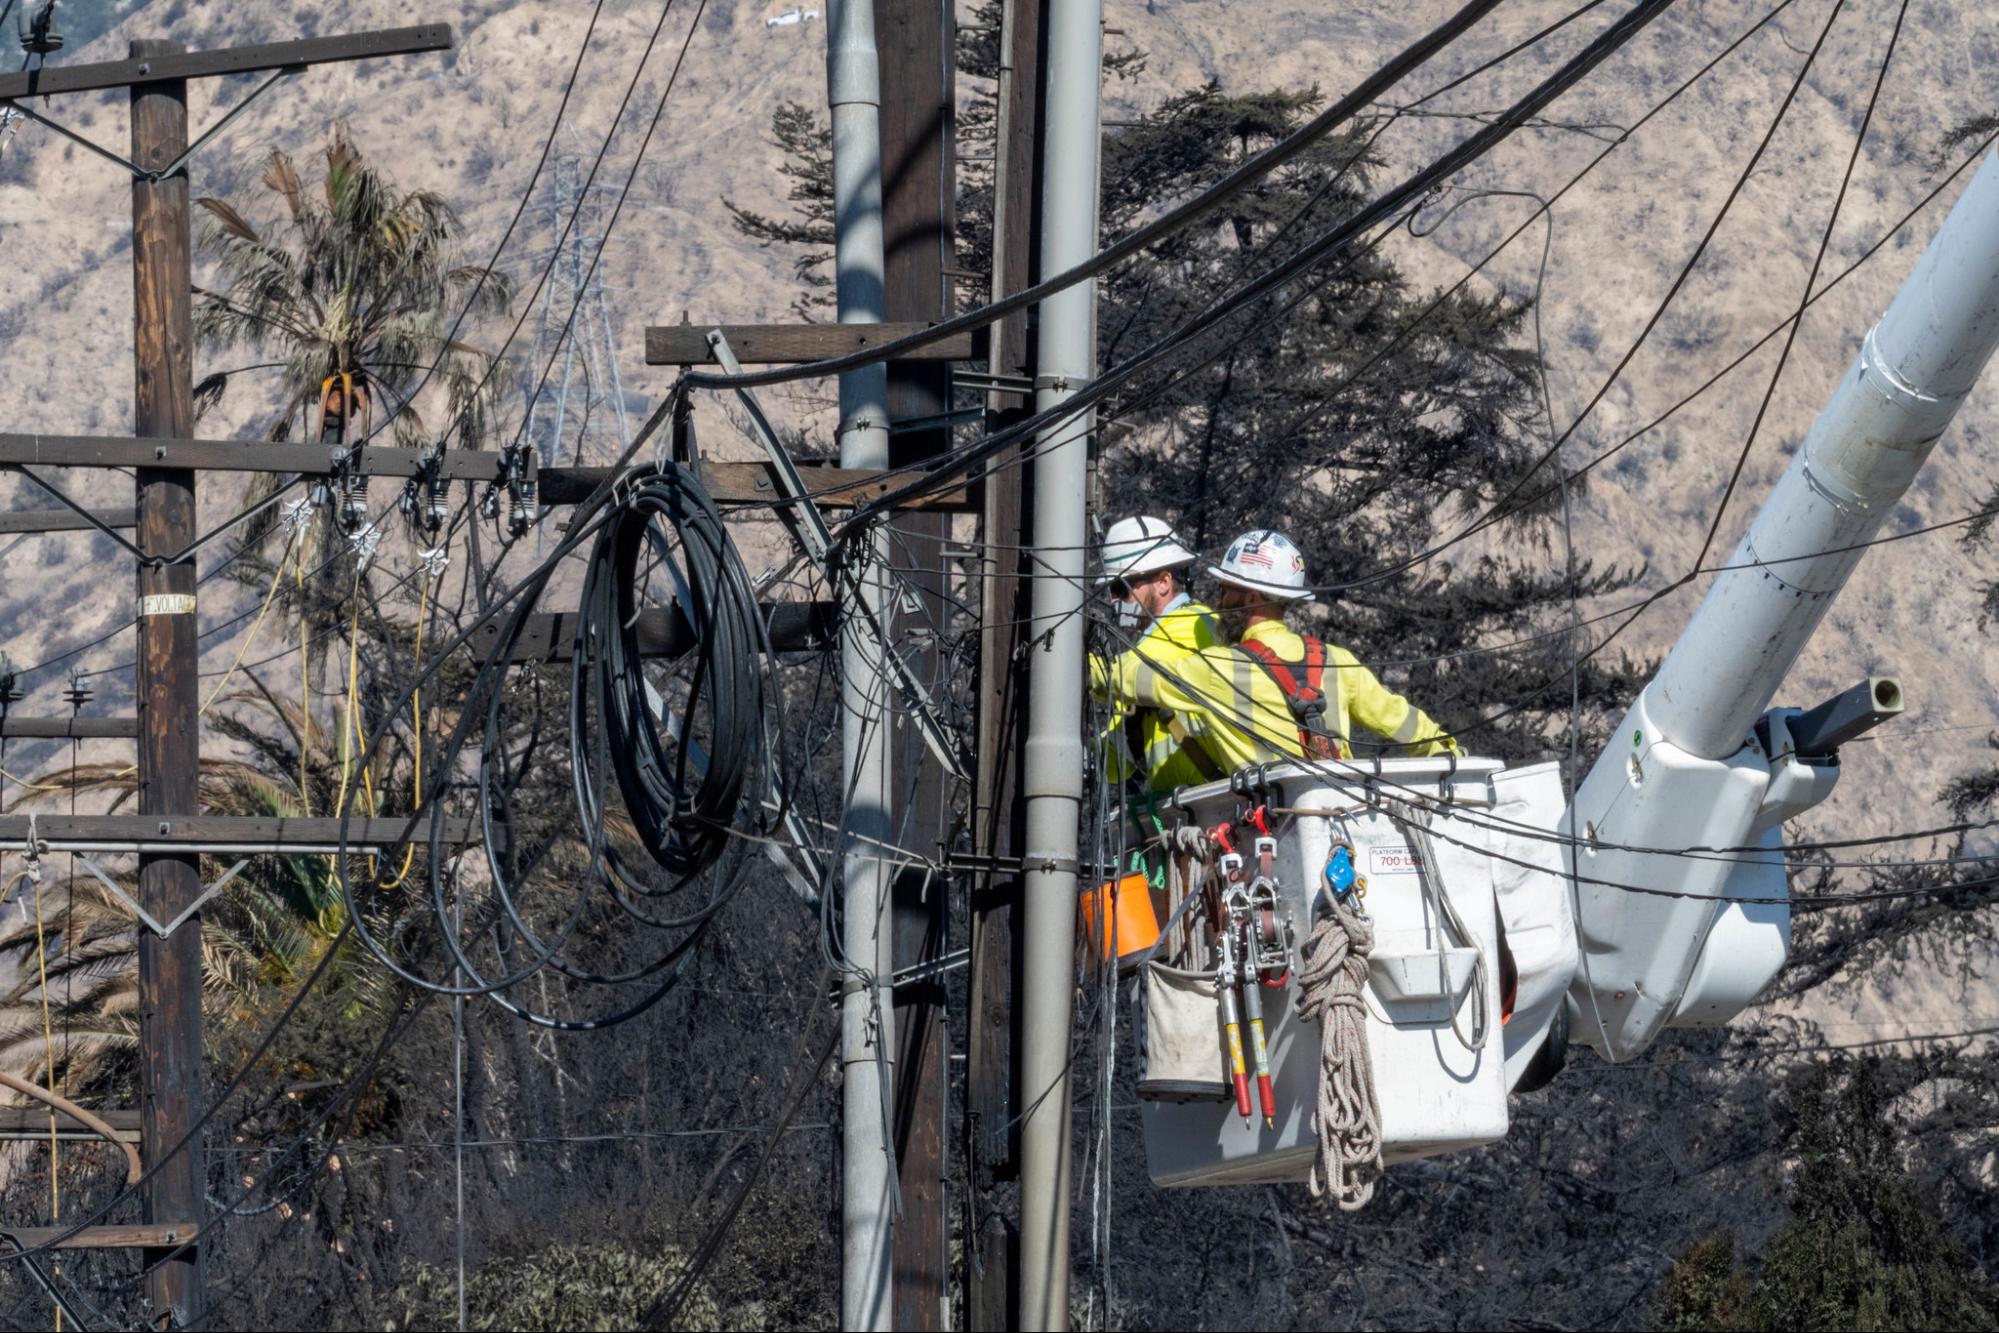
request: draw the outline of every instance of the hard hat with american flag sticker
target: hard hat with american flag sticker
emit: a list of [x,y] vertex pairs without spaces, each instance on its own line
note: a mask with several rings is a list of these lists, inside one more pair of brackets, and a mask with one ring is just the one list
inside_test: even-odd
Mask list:
[[1213,567],[1213,574],[1223,583],[1266,594],[1277,600],[1304,602],[1314,601],[1314,595],[1306,585],[1304,557],[1298,548],[1282,533],[1266,529],[1256,529],[1242,534],[1231,543],[1221,561]]

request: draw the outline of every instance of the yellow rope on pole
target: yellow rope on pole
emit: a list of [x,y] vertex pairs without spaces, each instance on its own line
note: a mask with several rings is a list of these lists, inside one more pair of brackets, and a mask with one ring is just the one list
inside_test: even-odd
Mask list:
[[[412,691],[412,713],[413,793],[421,799],[424,724],[420,683]],[[414,656],[417,667],[421,667],[424,632],[429,606],[430,579],[420,581],[420,599],[414,644]],[[413,843],[406,847],[404,860],[394,880],[378,885],[384,890],[394,889],[405,883],[413,865],[415,848]],[[372,783],[364,766],[364,780],[367,784],[368,814],[372,819],[377,813]],[[357,728],[356,740],[365,740]]]
[[358,708],[358,634],[360,614],[359,587],[363,570],[357,562],[350,598],[352,606],[349,633],[349,672],[341,723],[340,754],[341,774],[333,812],[336,817],[344,814],[354,755],[353,741],[359,725]]
[[200,707],[198,716],[204,716],[221,695],[241,665],[263,626],[283,577],[285,565],[298,538],[295,532],[287,541],[286,546],[274,571],[270,585],[257,616],[239,647],[231,664],[207,699]]

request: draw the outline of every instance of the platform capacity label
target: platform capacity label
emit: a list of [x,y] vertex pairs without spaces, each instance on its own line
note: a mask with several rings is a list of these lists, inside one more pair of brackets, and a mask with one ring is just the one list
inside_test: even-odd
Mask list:
[[1423,866],[1419,854],[1406,846],[1373,846],[1368,851],[1369,875],[1376,876],[1421,873]]

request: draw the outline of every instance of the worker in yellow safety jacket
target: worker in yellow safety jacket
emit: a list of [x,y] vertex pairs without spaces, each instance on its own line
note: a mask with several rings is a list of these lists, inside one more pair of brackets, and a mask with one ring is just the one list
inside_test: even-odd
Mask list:
[[[1120,519],[1106,534],[1098,586],[1110,593],[1122,634],[1140,633],[1134,646],[1109,662],[1093,657],[1093,676],[1099,681],[1131,674],[1142,660],[1167,662],[1218,644],[1214,612],[1189,596],[1184,575],[1197,559],[1165,521],[1147,515]],[[1112,717],[1102,736],[1107,778],[1121,785],[1140,775],[1146,790],[1165,791],[1206,780],[1205,754],[1197,758],[1186,751],[1189,735],[1184,724],[1167,710],[1137,706],[1127,698],[1109,698],[1101,687],[1096,693],[1112,703]]]
[[1222,645],[1172,657],[1144,655],[1142,643],[1101,686],[1111,697],[1139,707],[1170,710],[1203,751],[1202,769],[1222,777],[1244,766],[1290,759],[1351,757],[1353,726],[1366,728],[1402,754],[1419,756],[1457,751],[1456,743],[1430,717],[1387,688],[1348,651],[1295,632],[1281,618],[1286,607],[1311,602],[1302,553],[1281,533],[1258,529],[1238,537],[1213,572],[1221,587],[1217,599]]

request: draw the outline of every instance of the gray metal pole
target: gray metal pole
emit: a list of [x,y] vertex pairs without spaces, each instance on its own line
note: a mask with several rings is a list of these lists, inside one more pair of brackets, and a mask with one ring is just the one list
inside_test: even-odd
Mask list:
[[[892,844],[886,679],[880,656],[886,646],[872,639],[858,617],[842,633],[842,726],[845,796],[842,944],[849,970],[842,980],[843,1228],[842,1329],[885,1330],[891,1326],[891,1258],[894,1187],[890,1165],[893,1042],[888,868],[876,850]],[[872,0],[830,0],[827,16],[829,102],[832,122],[838,316],[841,323],[880,323],[885,305],[878,64]],[[887,468],[889,456],[886,366],[877,364],[840,376],[839,458],[843,467]],[[878,560],[856,589],[883,624],[888,599]]]
[[[1072,1044],[1078,839],[1083,780],[1084,558],[1088,416],[1051,425],[1036,440],[1031,643],[1035,645],[1024,772],[1025,832],[1022,1112],[1021,1322],[1029,1330],[1069,1327],[1070,1060]],[[1041,271],[1058,272],[1088,260],[1097,250],[1102,0],[1049,0]],[[1094,372],[1094,283],[1083,283],[1050,298],[1040,306],[1036,407],[1041,412],[1065,403]]]

